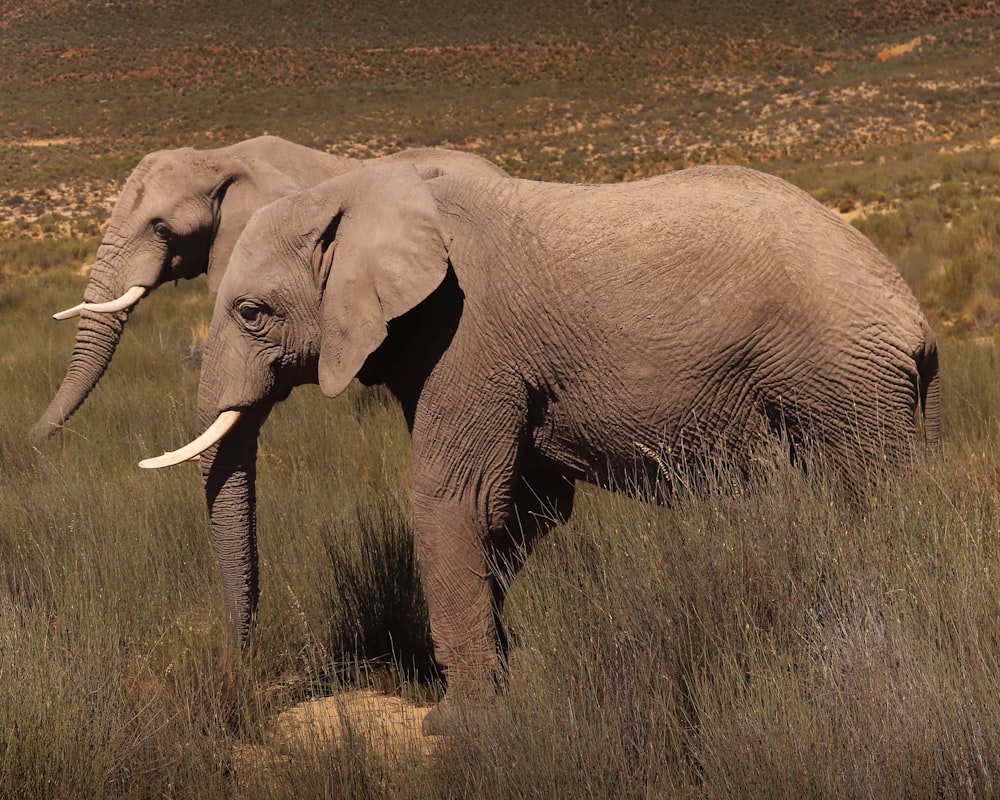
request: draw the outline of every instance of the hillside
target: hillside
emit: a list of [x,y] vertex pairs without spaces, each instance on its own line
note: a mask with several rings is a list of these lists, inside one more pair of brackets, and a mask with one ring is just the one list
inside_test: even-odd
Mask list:
[[[6,5],[0,13],[4,69],[0,75],[0,211],[5,272],[55,265],[64,256],[38,253],[23,237],[95,236],[122,181],[145,152],[184,145],[209,148],[266,132],[343,154],[371,156],[409,146],[438,145],[471,149],[523,177],[571,181],[623,181],[698,163],[746,163],[782,174],[845,212],[895,212],[936,184],[950,193],[931,215],[946,225],[958,212],[976,214],[997,193],[995,150],[1000,138],[1000,65],[995,57],[1000,10],[997,2],[847,2],[834,5],[813,0],[716,2],[574,3],[567,0],[539,5],[520,0],[471,8],[457,2],[371,3],[246,3],[238,14],[204,0],[90,3],[79,0],[43,0]],[[933,263],[897,262],[935,316],[959,329],[982,328],[966,308],[972,293],[994,314],[981,272],[1000,273],[996,258],[982,255],[963,297],[924,282],[957,245],[939,242]],[[985,167],[939,163],[944,156],[982,153]],[[878,225],[866,231],[896,256],[913,242],[880,242]]]
[[[664,156],[693,161],[722,157],[766,160],[778,153],[820,145],[820,153],[963,132],[975,123],[960,114],[969,100],[996,102],[995,60],[991,59],[998,3],[874,3],[752,2],[720,6],[703,0],[642,5],[587,3],[583,14],[568,0],[547,5],[513,2],[470,11],[455,3],[416,2],[381,12],[382,4],[344,4],[335,13],[321,11],[327,4],[250,2],[238,16],[220,4],[189,1],[93,4],[76,0],[23,3],[0,13],[5,69],[0,78],[4,167],[14,185],[32,176],[15,151],[40,142],[70,144],[98,162],[75,169],[114,178],[136,155],[157,147],[229,141],[265,129],[313,144],[345,150],[447,142],[486,149],[502,160],[528,160],[530,143],[515,141],[514,154],[503,142],[536,136],[541,159],[551,138],[614,163],[629,159],[622,142],[631,132],[642,151],[655,146]],[[879,53],[922,32],[919,45],[894,64],[878,61]],[[58,178],[71,153],[54,152],[31,164]],[[784,120],[798,118],[798,132]]]

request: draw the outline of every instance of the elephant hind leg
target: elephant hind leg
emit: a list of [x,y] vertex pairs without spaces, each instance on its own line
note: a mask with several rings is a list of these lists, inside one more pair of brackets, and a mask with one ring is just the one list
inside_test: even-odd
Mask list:
[[816,413],[813,408],[777,403],[765,405],[770,425],[786,444],[790,460],[807,474],[828,475],[836,481],[854,505],[864,505],[864,497],[872,485],[890,469],[898,468],[913,459],[916,436],[911,402],[906,397],[879,396],[873,390],[869,396],[852,398],[828,409],[826,413]]
[[773,401],[763,400],[763,408],[767,426],[773,437],[772,441],[776,441],[787,456],[789,462],[807,474],[812,470],[809,455],[807,426],[805,426],[794,408],[790,408],[779,398]]

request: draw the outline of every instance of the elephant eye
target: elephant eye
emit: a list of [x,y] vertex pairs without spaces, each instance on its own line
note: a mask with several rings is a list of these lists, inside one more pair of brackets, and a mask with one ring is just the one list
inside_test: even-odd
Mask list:
[[247,327],[253,330],[261,328],[266,320],[266,310],[260,305],[251,301],[242,301],[237,306],[237,311],[242,319],[247,323]]
[[154,232],[159,240],[168,244],[175,234],[165,222],[153,222],[153,234]]

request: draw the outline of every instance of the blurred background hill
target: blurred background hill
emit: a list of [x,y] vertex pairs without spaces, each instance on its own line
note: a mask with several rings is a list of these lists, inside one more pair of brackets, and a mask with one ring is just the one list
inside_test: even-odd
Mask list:
[[[492,159],[519,177],[566,181],[625,181],[699,163],[743,163],[781,174],[849,216],[894,259],[940,327],[957,332],[992,333],[1000,308],[992,296],[1000,285],[995,211],[1000,133],[1000,63],[996,57],[1000,2],[906,2],[787,0],[648,2],[508,2],[474,5],[447,0],[387,3],[249,2],[237,6],[201,0],[90,3],[80,0],[7,3],[0,10],[0,236],[3,271],[56,267],[70,252],[83,263],[122,181],[145,153],[165,147],[216,147],[265,132],[342,154],[366,157],[410,146],[447,146],[471,150]],[[75,245],[36,244],[74,236]]]

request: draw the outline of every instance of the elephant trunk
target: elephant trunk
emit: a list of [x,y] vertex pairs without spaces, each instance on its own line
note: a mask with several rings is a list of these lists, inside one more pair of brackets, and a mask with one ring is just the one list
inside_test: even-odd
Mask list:
[[100,314],[87,311],[82,311],[73,351],[67,371],[54,397],[41,417],[32,429],[32,438],[35,443],[40,443],[62,426],[82,404],[104,374],[117,348],[128,315],[127,311]]
[[[96,312],[85,309],[79,311],[80,319],[72,355],[65,375],[54,397],[41,417],[32,429],[31,436],[36,445],[58,430],[82,404],[106,371],[119,343],[130,308],[109,312]],[[121,297],[127,287],[123,285],[126,277],[123,258],[116,247],[106,241],[98,250],[97,259],[83,297],[88,305],[107,303]]]
[[[256,460],[259,431],[269,407],[247,411],[222,440],[199,456],[212,532],[212,541],[220,573],[229,630],[236,650],[247,648],[255,618],[259,592],[256,529]],[[213,420],[214,410],[202,408],[200,421],[202,429]]]

